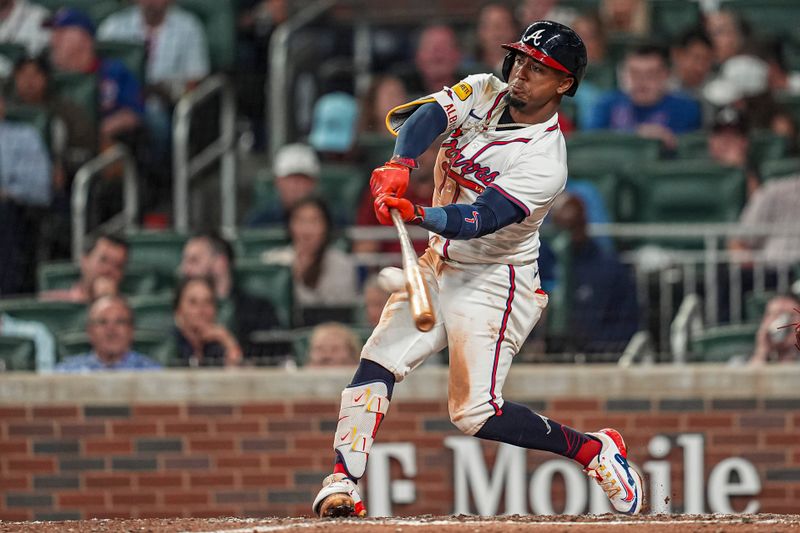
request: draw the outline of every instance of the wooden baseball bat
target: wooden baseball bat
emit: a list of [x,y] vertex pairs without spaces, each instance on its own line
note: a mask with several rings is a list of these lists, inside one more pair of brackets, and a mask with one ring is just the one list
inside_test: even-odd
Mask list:
[[414,249],[406,227],[397,209],[389,209],[392,219],[397,230],[401,247],[403,270],[412,315],[417,329],[423,332],[430,331],[435,324],[436,320],[431,302],[429,291],[420,271],[418,263],[418,258]]

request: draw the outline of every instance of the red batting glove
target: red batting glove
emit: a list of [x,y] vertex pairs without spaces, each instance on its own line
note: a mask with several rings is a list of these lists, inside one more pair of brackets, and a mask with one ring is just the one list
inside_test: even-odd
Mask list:
[[411,169],[416,167],[416,162],[412,159],[398,158],[396,156],[382,166],[375,169],[372,173],[370,181],[370,187],[373,197],[377,198],[381,195],[390,195],[401,197],[405,192],[408,186],[409,176]]
[[403,221],[409,224],[419,225],[424,219],[424,211],[422,207],[414,204],[404,198],[399,198],[387,195],[381,195],[374,202],[375,213],[378,220],[381,224],[392,226],[393,222],[390,214],[389,209],[396,209],[400,214]]

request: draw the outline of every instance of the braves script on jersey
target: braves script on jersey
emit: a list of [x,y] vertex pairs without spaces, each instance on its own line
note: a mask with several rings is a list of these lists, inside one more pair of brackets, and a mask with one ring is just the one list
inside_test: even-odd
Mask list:
[[529,264],[537,260],[539,247],[538,229],[556,197],[565,187],[567,174],[565,141],[558,127],[556,114],[545,123],[520,127],[497,126],[505,105],[506,84],[490,74],[471,75],[452,88],[447,88],[426,98],[397,108],[389,117],[390,126],[400,125],[408,113],[423,103],[435,101],[443,108],[448,118],[448,136],[442,144],[437,160],[435,172],[436,191],[433,198],[433,206],[439,206],[453,203],[472,204],[486,187],[493,187],[525,212],[526,217],[520,224],[512,224],[494,233],[475,239],[453,241],[431,233],[430,242],[432,248],[444,258],[466,263],[494,263],[518,265]]

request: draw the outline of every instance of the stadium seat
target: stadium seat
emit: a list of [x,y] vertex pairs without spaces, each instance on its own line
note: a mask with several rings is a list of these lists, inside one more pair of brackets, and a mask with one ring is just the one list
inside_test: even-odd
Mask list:
[[216,71],[221,70],[225,71],[232,69],[234,65],[236,51],[234,2],[211,0],[178,0],[177,5],[191,12],[199,18],[205,29],[208,44],[212,70]]
[[288,243],[288,236],[286,230],[282,225],[277,227],[250,229],[244,229],[239,232],[235,245],[238,256],[244,258],[258,258],[265,251],[269,249],[285,245]]
[[[40,262],[37,266],[37,275],[38,291],[44,291],[69,288],[80,278],[80,271],[78,266],[70,262]],[[121,285],[121,292],[126,295],[151,294],[166,288],[165,284],[154,271],[148,268],[141,268],[130,264],[126,269],[126,273]]]
[[53,85],[55,93],[63,98],[69,100],[84,110],[87,114],[87,118],[93,123],[97,122],[99,116],[98,101],[98,88],[95,75],[69,72],[58,72],[53,75]]
[[691,340],[690,345],[693,355],[692,360],[696,362],[726,362],[732,358],[738,356],[748,358],[752,355],[755,344],[755,338],[758,327],[757,323],[729,325],[708,328]]
[[794,119],[795,123],[800,124],[800,95],[779,95],[776,99],[780,105],[784,107],[792,116]]
[[763,181],[768,181],[774,179],[778,179],[790,177],[800,177],[800,158],[782,158],[763,161],[759,168],[760,175]]
[[787,137],[777,135],[768,130],[757,130],[750,133],[750,148],[748,156],[750,161],[758,167],[764,162],[782,158],[788,156],[789,144]]
[[633,191],[625,176],[624,172],[616,172],[611,168],[603,168],[611,165],[599,166],[587,160],[579,160],[568,165],[569,180],[582,180],[592,183],[602,196],[607,209],[614,222],[624,222],[632,219],[634,215]]
[[593,163],[604,168],[615,167],[619,169],[622,165],[639,161],[654,161],[660,157],[661,149],[659,140],[644,138],[634,134],[622,133],[611,131],[594,131],[590,132],[577,132],[572,135],[567,142],[569,165],[584,163]]
[[[157,360],[166,366],[170,366],[170,350],[162,348],[169,344],[171,333],[166,333],[162,331],[155,331],[144,329],[135,329],[132,346],[133,350]],[[68,357],[88,353],[92,349],[86,331],[71,331],[60,334],[57,338],[59,362]]]
[[744,301],[744,318],[751,322],[760,322],[762,318],[767,305],[770,299],[778,294],[774,292],[766,292],[758,294],[749,291],[745,296]]
[[26,56],[27,52],[24,46],[12,43],[4,43],[0,43],[0,56],[6,59],[11,67],[21,58]]
[[708,157],[708,133],[704,131],[685,133],[677,137],[678,145],[677,143],[676,156],[680,159],[696,159]]
[[323,164],[321,169],[320,184],[321,194],[330,208],[335,219],[347,225],[354,223],[355,216],[361,199],[362,193],[370,179],[367,174],[360,166],[347,164]]
[[[607,61],[599,65],[590,65],[588,66],[585,74],[584,81],[591,83],[600,89],[609,90],[616,88],[616,69],[614,64],[609,61]],[[562,102],[562,106],[566,103],[568,99],[564,99]]]
[[670,223],[674,222],[691,223],[733,222],[737,220],[745,200],[745,174],[741,169],[721,166],[706,160],[674,160],[645,163],[637,166],[627,174],[635,189],[637,213],[634,221],[646,223]]
[[785,36],[796,30],[800,19],[800,3],[794,1],[780,0],[722,0],[720,7],[732,10],[740,14],[750,25],[756,35],[770,37],[778,35]]
[[36,350],[34,341],[29,338],[10,336],[0,336],[0,372],[7,371],[34,371],[36,363]]
[[97,26],[103,20],[116,11],[125,6],[125,4],[117,0],[37,0],[36,3],[41,5],[53,12],[63,7],[78,9],[86,13],[93,21]]
[[129,264],[141,267],[149,267],[162,275],[173,276],[181,260],[183,248],[187,240],[187,236],[169,231],[145,231],[126,235],[130,248]]
[[390,159],[393,154],[395,139],[393,136],[389,136],[371,133],[372,134],[361,134],[358,139],[357,143],[364,160],[367,169],[374,169]]
[[237,287],[245,293],[252,296],[269,300],[274,308],[281,327],[288,328],[292,326],[294,316],[293,297],[293,279],[290,267],[277,265],[266,265],[256,260],[241,261],[236,265],[234,274]]
[[154,331],[169,331],[173,326],[173,296],[170,292],[163,294],[134,296],[128,299],[134,315],[135,325],[137,329],[142,329]]
[[559,232],[548,242],[556,258],[556,267],[555,271],[557,282],[555,288],[549,295],[549,301],[546,311],[546,330],[548,336],[563,339],[569,334],[572,285],[572,248],[570,235],[566,232]]
[[52,301],[42,301],[30,298],[0,300],[0,312],[4,312],[18,319],[42,322],[54,334],[64,331],[82,329],[85,322],[86,310],[85,305],[77,303]]
[[650,13],[651,29],[655,34],[665,39],[674,40],[680,37],[681,33],[690,28],[697,26],[701,21],[701,14],[699,2],[687,2],[684,0],[657,0],[659,1],[649,2]]
[[146,51],[145,47],[142,43],[118,41],[100,41],[96,43],[96,50],[99,56],[104,59],[115,59],[121,61],[130,71],[136,75],[140,84],[144,85],[146,73]]

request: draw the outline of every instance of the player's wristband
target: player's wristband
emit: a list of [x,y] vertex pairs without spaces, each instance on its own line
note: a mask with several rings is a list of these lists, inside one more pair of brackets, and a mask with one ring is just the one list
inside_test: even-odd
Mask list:
[[397,155],[393,155],[389,162],[390,163],[394,163],[399,164],[406,167],[410,169],[414,169],[418,168],[418,163],[414,158],[404,157]]

